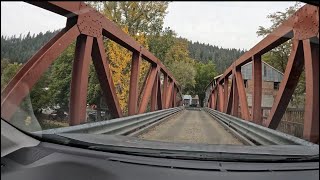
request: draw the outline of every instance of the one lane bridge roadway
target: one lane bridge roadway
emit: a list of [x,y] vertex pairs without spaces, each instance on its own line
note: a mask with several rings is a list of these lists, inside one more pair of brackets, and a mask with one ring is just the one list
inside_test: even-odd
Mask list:
[[138,136],[140,139],[150,140],[170,142],[179,143],[177,142],[190,143],[216,144],[233,144],[242,145],[241,141],[238,140],[206,112],[197,110],[183,110],[180,114],[161,123],[155,127],[151,128],[146,132]]

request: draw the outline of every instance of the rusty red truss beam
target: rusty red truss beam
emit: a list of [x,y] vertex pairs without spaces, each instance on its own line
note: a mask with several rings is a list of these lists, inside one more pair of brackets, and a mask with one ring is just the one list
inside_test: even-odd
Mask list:
[[223,112],[224,102],[223,87],[223,85],[222,84],[218,84],[218,110],[222,112]]
[[209,108],[213,108],[211,106],[212,98],[212,94],[210,94],[207,101],[207,107]]
[[170,108],[172,98],[172,94],[174,86],[174,82],[170,81],[169,82],[168,89],[166,95],[165,108]]
[[293,94],[297,84],[300,76],[302,72],[304,63],[303,62],[303,51],[302,42],[298,40],[293,40],[291,53],[290,54],[285,72],[276,97],[267,120],[267,127],[274,129],[276,129],[288,105]]
[[154,65],[157,64],[160,68],[163,73],[168,75],[177,86],[179,88],[178,83],[173,76],[161,62],[160,60],[155,57],[152,53],[143,47],[136,41],[131,37],[123,31],[113,22],[106,18],[100,13],[97,10],[82,2],[27,2],[29,3],[42,8],[46,9],[50,11],[64,16],[69,18],[70,17],[78,16],[77,24],[81,33],[92,36],[97,37],[103,35],[110,39],[129,50],[133,52],[140,52],[142,57]]
[[217,103],[218,105],[218,91],[217,90],[213,91],[213,92],[212,96],[213,94],[212,104],[212,108],[216,110],[217,110],[218,106]]
[[168,75],[164,74],[163,88],[162,99],[162,107],[165,108],[166,108],[166,98],[167,100],[166,96],[167,98],[168,86],[168,82],[169,84],[168,79]]
[[303,138],[315,143],[319,143],[319,44],[312,43],[309,39],[303,41],[304,56],[305,62],[305,69],[308,69],[305,71],[306,79],[306,93],[304,121],[304,125]]
[[231,114],[232,108],[233,104],[232,106],[233,100],[233,87],[234,89],[233,85],[234,87],[233,83],[234,79],[233,81],[234,76],[233,75],[230,87],[229,95],[228,96],[228,100],[226,104],[226,112],[224,113]]
[[[44,72],[59,55],[78,37],[75,59],[73,67],[72,76],[70,104],[71,125],[79,124],[85,121],[86,92],[88,81],[88,71],[90,55],[94,61],[93,61],[104,96],[105,96],[108,107],[115,118],[122,117],[122,113],[116,93],[103,43],[103,36],[107,37],[125,48],[133,52],[132,68],[132,72],[130,80],[129,105],[129,115],[144,112],[146,108],[153,84],[159,88],[155,88],[155,93],[160,87],[160,81],[156,76],[154,70],[148,75],[148,79],[142,91],[143,96],[139,110],[137,109],[138,95],[138,86],[139,65],[142,57],[150,63],[152,67],[156,67],[158,72],[162,72],[175,86],[175,92],[181,93],[177,82],[172,75],[161,62],[155,56],[127,34],[119,27],[96,10],[82,2],[53,2],[33,1],[28,3],[61,15],[67,17],[67,22],[66,27],[53,38],[36,53],[20,70],[4,89],[1,94],[2,117],[9,120],[23,99],[30,91],[33,86]],[[158,109],[164,108],[162,99],[160,90],[154,102],[158,99]],[[167,98],[162,98],[171,102],[177,102]]]
[[151,112],[156,110],[157,108],[158,92],[159,94],[158,89],[158,78],[159,74],[157,71],[156,76],[154,80],[155,82],[153,84],[151,96]]
[[88,79],[88,75],[92,49],[93,42],[93,38],[89,36],[81,35],[77,39],[75,53],[75,57],[73,62],[72,75],[71,85],[70,102],[70,118],[69,125],[75,125],[80,124],[86,122],[86,107]]
[[[262,94],[262,67],[261,56],[265,53],[280,45],[290,39],[293,41],[293,45],[284,75],[283,79],[273,105],[269,116],[265,125],[271,128],[276,129],[285,111],[295,89],[304,66],[305,64],[306,78],[306,99],[303,137],[312,142],[319,142],[319,70],[319,7],[311,5],[305,5],[297,11],[277,28],[252,48],[232,63],[219,78],[217,82],[215,77],[206,88],[207,88],[215,82],[221,85],[231,75],[233,76],[228,101],[225,105],[226,113],[238,116],[239,102],[240,104],[242,119],[249,119],[249,114],[243,82],[241,74],[241,67],[252,60],[253,70],[252,75],[254,84],[253,91],[252,121],[258,124],[262,124],[262,112],[261,108]],[[211,93],[217,92],[217,85],[215,85]],[[209,107],[215,108],[212,101]],[[213,93],[210,97],[214,97]]]
[[172,107],[176,107],[177,104],[176,103],[177,92],[177,88],[175,84],[174,88],[172,102]]
[[236,81],[236,85],[238,93],[239,100],[240,104],[241,114],[242,119],[249,120],[250,116],[248,106],[246,94],[245,90],[244,83],[241,72],[241,69],[237,67],[234,73]]
[[71,2],[55,1],[49,1],[51,2],[45,1],[25,1],[25,2],[36,6],[42,8],[60,15],[64,16],[68,18],[78,15],[81,13],[79,10],[81,2],[75,2],[69,1]]
[[128,109],[128,115],[134,115],[137,113],[138,97],[138,93],[139,89],[138,87],[139,75],[141,59],[141,54],[137,52],[133,52],[132,59],[131,69],[130,82],[129,92]]
[[233,95],[232,93],[233,98],[232,96],[232,102],[231,115],[238,117],[239,101],[239,96],[237,82],[235,74],[233,74],[232,79],[233,82],[232,83],[233,90],[232,91]]
[[[236,60],[223,74],[218,81],[222,81],[225,77],[230,75],[234,66],[238,68],[247,63],[252,61],[252,57],[257,55],[261,55],[269,51],[287,41],[292,38],[303,40],[302,39],[310,38],[318,35],[319,31],[319,11],[318,7],[311,5],[307,4],[298,10],[294,15],[290,17],[271,33],[262,40],[252,48]],[[309,27],[308,30],[303,29],[306,27]],[[311,20],[307,19],[311,17]],[[307,17],[304,15],[307,14]],[[301,34],[305,34],[304,36]]]
[[157,106],[158,110],[162,110],[163,108],[162,96],[161,89],[160,73],[161,72],[158,72],[157,80],[156,84],[157,82],[157,89],[158,87],[157,94]]
[[140,107],[141,100],[143,95],[144,94],[147,81],[147,80],[150,75],[152,67],[151,63],[146,74],[144,78],[143,83],[141,89],[139,93],[138,104],[137,108]]
[[262,125],[262,110],[261,106],[262,100],[262,65],[261,56],[259,55],[256,56],[252,57],[253,62],[252,65],[252,77],[254,85],[253,84],[252,107],[252,117],[251,119],[254,123]]
[[143,93],[139,109],[138,114],[144,113],[146,110],[150,97],[157,74],[158,70],[158,67],[156,66],[152,66],[151,71],[146,81],[146,83],[144,89],[144,93]]
[[9,120],[21,102],[30,92],[35,83],[38,81],[41,76],[52,63],[77,37],[80,33],[76,25],[69,29],[65,28],[53,38],[34,55],[18,72],[12,79],[1,93],[1,117],[7,120]]
[[227,76],[224,80],[223,89],[223,94],[224,98],[223,96],[224,100],[223,111],[224,112],[226,113],[227,111],[228,93],[228,87],[229,81]]
[[104,47],[102,37],[98,38],[94,38],[94,42],[93,46],[92,55],[93,63],[98,77],[102,91],[109,109],[114,118],[122,117],[123,116],[122,111],[120,107],[119,101],[116,94],[115,88],[112,77],[111,71],[109,67],[109,61],[107,58]]

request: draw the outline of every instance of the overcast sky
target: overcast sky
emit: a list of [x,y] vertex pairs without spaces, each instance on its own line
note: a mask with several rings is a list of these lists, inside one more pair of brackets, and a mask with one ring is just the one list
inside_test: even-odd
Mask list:
[[[270,26],[271,24],[266,17],[270,13],[278,11],[283,11],[287,8],[295,3],[294,1],[278,2],[274,1],[266,2],[212,2],[205,1],[201,2],[170,2],[168,12],[164,22],[165,27],[169,26],[172,29],[176,31],[178,35],[193,41],[197,41],[226,48],[249,49],[262,39],[257,37],[256,32],[259,26]],[[66,18],[64,17],[23,2],[1,2],[1,35],[5,35],[9,36],[14,35],[25,34],[29,31],[32,33],[46,32],[48,30],[56,30],[65,26]]]

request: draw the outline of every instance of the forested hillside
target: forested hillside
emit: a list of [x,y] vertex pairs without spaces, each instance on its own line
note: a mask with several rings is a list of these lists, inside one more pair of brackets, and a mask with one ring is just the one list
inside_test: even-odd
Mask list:
[[[236,59],[243,53],[243,51],[234,49],[227,49],[220,47],[202,43],[189,41],[186,39],[177,37],[175,32],[170,29],[161,30],[160,36],[156,35],[150,35],[146,36],[147,42],[140,37],[136,40],[146,43],[144,45],[162,61],[175,76],[175,77],[180,83],[184,93],[195,95],[197,93],[202,101],[204,94],[203,90],[206,84],[215,76],[221,73]],[[24,63],[38,50],[54,36],[54,35],[60,31],[58,30],[52,32],[48,31],[44,33],[35,34],[31,35],[30,33],[24,36],[1,37],[1,53],[2,65],[1,70],[7,67],[7,63],[9,63],[12,70],[7,69],[4,76],[2,78],[1,89],[13,75],[15,71],[21,67],[21,64],[11,64],[12,63]],[[129,79],[129,74],[124,73],[119,67],[126,68],[126,64],[130,62],[130,56],[126,57],[112,57],[113,52],[117,52],[125,56],[126,52],[122,52],[117,46],[111,44],[105,48],[109,49],[108,55],[116,68],[117,69],[112,68],[114,74],[117,78],[121,74],[122,79]],[[124,95],[120,94],[120,103],[123,108],[126,104],[127,92],[123,90]],[[114,78],[115,84],[121,85],[129,83],[120,81],[120,79]],[[61,104],[61,97],[66,100],[64,104],[68,104],[68,98],[63,96],[59,95],[59,101]],[[62,71],[71,68],[71,64],[64,65]],[[62,85],[58,83],[57,87],[62,87],[69,88],[68,84]],[[68,51],[72,60],[72,47],[70,47]],[[59,81],[65,81],[60,78],[50,85],[54,84]],[[119,59],[123,59],[121,61],[122,65],[113,63],[120,63]],[[93,91],[98,92],[99,88]],[[205,83],[201,81],[205,79]],[[91,96],[90,91],[88,96]],[[129,88],[123,88],[127,90]],[[65,57],[60,58],[65,59]]]
[[48,31],[44,34],[40,32],[39,34],[35,35],[36,34],[31,35],[30,32],[26,35],[24,36],[20,35],[19,37],[14,36],[10,37],[1,36],[1,59],[7,59],[11,62],[16,62],[23,63],[27,60],[39,49],[47,42],[56,34],[60,31],[57,30],[52,32]]
[[189,41],[189,47],[190,57],[197,60],[201,61],[203,63],[208,63],[209,61],[216,65],[216,69],[218,73],[223,73],[225,69],[231,65],[233,61],[240,57],[245,51],[244,50],[236,49],[228,49],[216,46],[198,42],[195,42]]
[[[44,34],[42,33],[30,35],[30,32],[26,36],[22,36],[16,37],[17,36],[7,37],[1,36],[1,58],[7,59],[11,62],[16,62],[23,63],[31,57],[36,51],[53,37],[53,36],[60,31],[58,30],[52,32],[48,31]],[[235,49],[228,49],[216,46],[203,43],[197,42],[188,41],[189,57],[193,59],[202,63],[207,64],[209,61],[216,65],[216,69],[218,73],[222,73],[232,62],[245,52],[243,50]],[[181,39],[180,37],[176,39]]]

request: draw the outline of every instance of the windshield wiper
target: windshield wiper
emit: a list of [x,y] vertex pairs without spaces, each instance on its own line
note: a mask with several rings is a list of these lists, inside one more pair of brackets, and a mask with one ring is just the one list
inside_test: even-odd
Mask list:
[[107,151],[120,152],[124,154],[143,156],[162,158],[183,159],[193,160],[216,161],[244,162],[304,162],[319,161],[319,155],[312,156],[308,155],[300,155],[284,156],[264,154],[241,154],[235,153],[207,152],[209,153],[203,152],[177,151],[171,150],[167,150],[145,149],[141,148],[119,147],[114,146],[112,147],[105,145],[95,145],[93,146],[87,147],[94,150]]
[[144,156],[161,158],[182,159],[209,161],[218,161],[241,162],[306,162],[319,161],[319,155],[288,155],[284,156],[268,154],[233,153],[219,152],[188,151],[182,150],[158,149],[145,148],[120,146],[114,145],[108,145],[92,143],[54,134],[43,134],[36,136],[40,138],[39,139],[54,143],[72,146],[82,148],[113,153],[129,155]]

